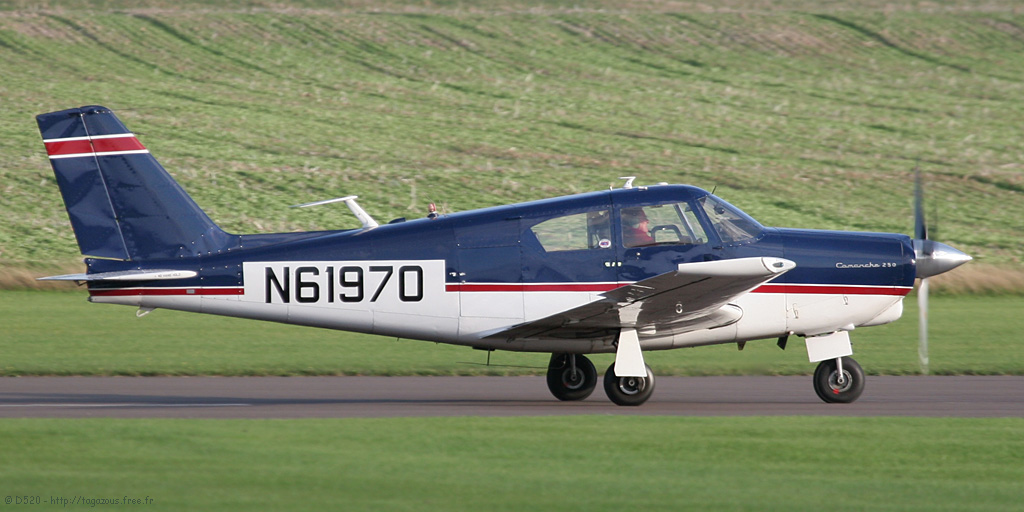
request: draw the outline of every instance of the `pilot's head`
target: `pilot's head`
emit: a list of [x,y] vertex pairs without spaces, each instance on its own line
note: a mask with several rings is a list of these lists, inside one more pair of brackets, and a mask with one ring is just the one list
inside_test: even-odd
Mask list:
[[639,207],[633,208],[626,208],[621,211],[622,220],[624,225],[634,228],[639,228],[644,223],[648,221],[646,214],[643,209]]

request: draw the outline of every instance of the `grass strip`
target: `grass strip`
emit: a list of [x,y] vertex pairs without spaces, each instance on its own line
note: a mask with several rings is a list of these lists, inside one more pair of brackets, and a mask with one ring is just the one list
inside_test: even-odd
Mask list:
[[1020,510],[1024,481],[1024,419],[825,418],[791,417],[720,418],[575,416],[539,418],[430,418],[318,420],[7,420],[0,423],[0,495],[39,496],[45,506],[55,497],[153,499],[147,510],[319,510],[342,507],[346,510],[586,510],[850,510]]
[[[162,310],[137,319],[131,308],[87,303],[85,292],[0,291],[0,312],[3,324],[0,336],[0,375],[515,375],[544,373],[549,354],[498,352],[491,354],[492,367],[484,366],[488,354],[462,347],[255,321]],[[1024,296],[941,296],[931,298],[930,371],[936,374],[1024,374],[1024,352],[1011,345],[1024,325],[1019,313],[1024,309]],[[772,340],[750,342],[741,353],[734,344],[646,353],[646,359],[658,375],[806,374],[813,371],[800,338],[794,338],[787,351],[780,351]],[[904,318],[890,325],[855,330],[852,334],[856,358],[869,374],[913,374],[919,372],[916,301],[911,297],[905,300]],[[611,354],[591,356],[600,372],[613,362]]]

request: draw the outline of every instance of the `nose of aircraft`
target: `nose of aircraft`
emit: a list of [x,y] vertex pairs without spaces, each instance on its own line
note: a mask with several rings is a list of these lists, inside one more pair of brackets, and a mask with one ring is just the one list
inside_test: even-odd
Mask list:
[[916,278],[925,278],[944,273],[972,260],[972,257],[948,245],[930,240],[915,239],[913,244],[916,255]]

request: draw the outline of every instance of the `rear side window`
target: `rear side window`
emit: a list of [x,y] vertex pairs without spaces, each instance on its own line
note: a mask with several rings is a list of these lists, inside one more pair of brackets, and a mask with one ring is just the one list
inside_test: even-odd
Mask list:
[[550,252],[595,249],[607,249],[611,247],[611,233],[610,212],[606,210],[557,217],[550,219],[533,226],[531,230],[546,252]]

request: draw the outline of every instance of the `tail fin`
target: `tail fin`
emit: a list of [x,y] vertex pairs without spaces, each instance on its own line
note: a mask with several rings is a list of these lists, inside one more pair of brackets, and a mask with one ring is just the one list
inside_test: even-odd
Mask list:
[[140,260],[199,256],[232,246],[232,238],[215,224],[109,109],[99,106],[87,106],[37,116],[38,125],[82,254],[95,257],[135,261]]

